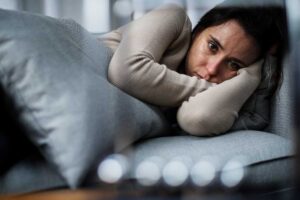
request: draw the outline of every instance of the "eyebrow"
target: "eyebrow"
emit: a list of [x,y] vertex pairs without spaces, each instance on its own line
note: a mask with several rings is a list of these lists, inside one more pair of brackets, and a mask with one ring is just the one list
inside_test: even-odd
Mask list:
[[[217,39],[211,35],[209,35],[212,41],[213,40],[217,45],[218,46],[223,50],[225,49],[221,44],[218,39]],[[238,63],[244,67],[248,66],[242,61],[236,58],[232,57],[228,59]]]

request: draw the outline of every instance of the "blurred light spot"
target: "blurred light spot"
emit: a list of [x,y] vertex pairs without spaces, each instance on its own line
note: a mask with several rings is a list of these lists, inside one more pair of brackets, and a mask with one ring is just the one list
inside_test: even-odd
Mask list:
[[119,0],[114,3],[113,8],[114,13],[120,17],[128,17],[132,14],[133,10],[133,6],[130,0]]
[[159,181],[161,177],[161,173],[164,162],[164,161],[161,157],[155,156],[151,156],[153,157],[150,157],[141,162],[136,169],[135,175],[137,179],[138,182],[142,185],[146,186],[150,186],[155,184]]
[[121,179],[125,174],[127,170],[128,166],[128,164],[126,158],[122,155],[116,154],[114,154],[110,156],[100,163],[98,170],[98,175],[101,180],[107,183],[115,183],[121,180]]
[[153,185],[158,182],[161,176],[160,169],[154,162],[148,161],[146,160],[139,164],[136,170],[136,177],[139,183],[146,186],[150,186]]
[[190,172],[193,183],[199,186],[206,186],[210,184],[213,180],[215,177],[216,173],[216,169],[214,165],[210,162],[205,160],[201,160],[194,165]]
[[164,181],[169,185],[174,187],[179,186],[185,182],[188,177],[188,170],[185,164],[182,162],[178,160],[171,160],[171,161],[167,163],[163,169],[163,171],[162,173]]
[[224,185],[228,187],[234,187],[238,185],[243,179],[245,174],[245,168],[244,168],[246,159],[243,157],[237,157],[228,161],[223,168],[221,172],[221,181],[223,184]]

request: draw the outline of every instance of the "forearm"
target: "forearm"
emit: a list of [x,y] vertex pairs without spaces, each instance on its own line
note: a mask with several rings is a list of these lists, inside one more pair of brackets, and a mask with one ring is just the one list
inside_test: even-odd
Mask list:
[[152,58],[147,58],[143,52],[143,55],[135,56],[124,61],[115,60],[111,62],[111,65],[118,65],[125,62],[125,66],[131,66],[124,70],[118,70],[117,67],[109,67],[109,73],[110,81],[118,87],[125,91],[127,93],[149,103],[162,106],[179,106],[184,101],[200,92],[201,92],[215,84],[213,84],[202,79],[200,80],[195,77],[190,77],[188,76],[169,69],[164,65],[156,63]]

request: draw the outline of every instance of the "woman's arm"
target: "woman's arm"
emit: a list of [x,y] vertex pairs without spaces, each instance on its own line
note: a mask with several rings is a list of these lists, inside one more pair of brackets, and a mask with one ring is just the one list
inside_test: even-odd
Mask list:
[[226,132],[231,127],[238,115],[239,110],[245,102],[250,96],[259,84],[261,77],[261,69],[262,61],[259,61],[246,68],[240,69],[237,76],[209,89],[190,98],[182,104],[177,113],[177,119],[179,124],[182,129],[191,134],[200,136],[209,135],[214,135]]
[[[184,10],[176,5],[168,5],[152,11],[141,18],[132,22],[118,30],[121,34],[121,41],[112,58],[108,72],[109,81],[127,93],[133,96],[150,103],[162,106],[179,106],[182,102],[186,100],[191,96],[205,90],[213,84],[203,80],[199,80],[195,77],[190,77],[175,71],[188,50],[191,34],[191,24]],[[173,63],[173,66],[166,66],[160,62],[165,59],[165,63]]]

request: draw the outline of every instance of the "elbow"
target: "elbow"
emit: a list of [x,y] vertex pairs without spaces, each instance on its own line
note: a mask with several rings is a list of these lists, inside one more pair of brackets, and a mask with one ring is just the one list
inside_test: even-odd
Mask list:
[[137,89],[142,81],[143,79],[143,75],[147,69],[150,65],[148,64],[152,61],[148,57],[143,54],[136,54],[130,55],[124,54],[120,52],[117,52],[112,58],[109,65],[108,70],[108,79],[110,83],[111,83],[120,89],[125,91],[126,92],[130,92],[133,88]]
[[122,62],[118,62],[114,59],[112,59],[110,63],[108,68],[108,72],[107,77],[109,82],[117,87],[122,90],[126,90],[127,85],[128,87],[129,77],[130,79],[128,68],[119,63],[121,63]]
[[201,111],[193,112],[195,111],[188,112],[184,110],[179,110],[177,114],[177,120],[180,127],[186,132],[192,135],[197,136],[214,136],[219,135],[227,131],[231,127],[232,123],[232,122],[228,121],[228,119],[221,119],[216,115],[218,114],[213,114],[213,112],[205,111],[206,110]]

